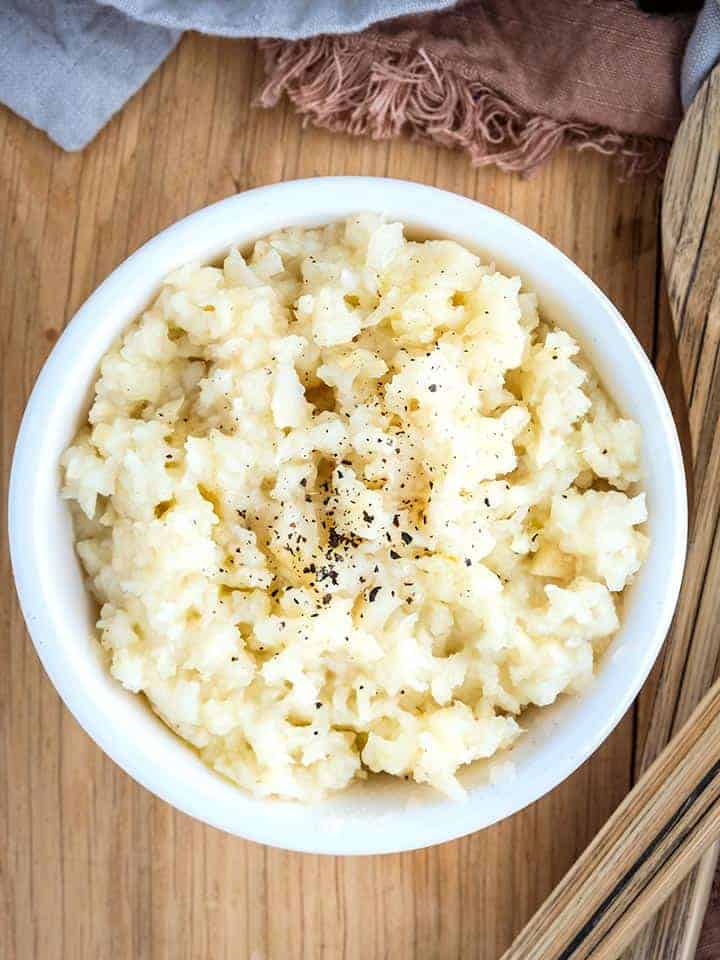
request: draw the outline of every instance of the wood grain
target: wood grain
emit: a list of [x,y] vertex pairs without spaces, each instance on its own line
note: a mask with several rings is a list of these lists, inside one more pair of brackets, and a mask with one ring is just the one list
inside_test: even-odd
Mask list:
[[[662,242],[670,308],[677,339],[678,366],[689,405],[689,436],[693,463],[692,480],[695,504],[685,580],[650,711],[651,719],[638,760],[638,772],[649,767],[666,741],[679,729],[720,672],[720,538],[717,533],[720,516],[720,365],[718,361],[720,342],[720,67],[716,67],[692,104],[674,142],[663,191],[662,216]],[[643,931],[627,955],[635,960],[659,956],[673,960],[692,960],[718,854],[716,847]]]
[[[596,754],[552,794],[499,826],[456,842],[411,854],[375,858],[333,859],[285,853],[234,839],[184,817],[137,786],[99,751],[63,708],[33,653],[12,591],[8,555],[3,542],[0,573],[3,630],[0,638],[0,927],[1,960],[247,958],[347,958],[451,958],[495,960],[627,794],[649,722],[652,687]],[[0,318],[2,333],[2,476],[4,485],[17,426],[34,378],[63,326],[105,275],[150,236],[190,210],[248,187],[290,178],[330,173],[385,174],[439,185],[487,202],[538,230],[580,264],[612,298],[660,364],[670,355],[666,313],[659,307],[658,184],[651,179],[618,184],[611,162],[595,154],[559,153],[534,179],[525,181],[491,169],[473,170],[463,155],[428,145],[357,140],[304,127],[286,106],[259,112],[249,105],[261,79],[261,65],[251,44],[189,35],[146,86],[82,154],[65,154],[8,111],[0,112]]]
[[[715,684],[676,736],[656,760],[504,955],[501,960],[614,960],[705,851],[720,835],[720,683]],[[673,956],[664,950],[655,957]]]

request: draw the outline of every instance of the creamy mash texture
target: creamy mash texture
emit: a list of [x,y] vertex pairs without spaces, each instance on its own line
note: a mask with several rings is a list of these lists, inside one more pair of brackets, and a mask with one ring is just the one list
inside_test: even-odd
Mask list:
[[216,770],[255,794],[314,800],[376,770],[412,779],[459,796],[458,768],[514,744],[524,709],[583,689],[617,625],[623,591],[647,555],[645,495],[638,491],[640,428],[619,415],[571,336],[540,318],[535,296],[452,240],[408,241],[401,224],[363,214],[320,229],[286,229],[256,243],[247,260],[233,248],[220,267],[189,265],[168,275],[156,300],[103,358],[88,422],[63,457],[64,495],[74,502],[77,549],[100,605],[99,634],[112,674],[130,691],[143,692],[156,712]]

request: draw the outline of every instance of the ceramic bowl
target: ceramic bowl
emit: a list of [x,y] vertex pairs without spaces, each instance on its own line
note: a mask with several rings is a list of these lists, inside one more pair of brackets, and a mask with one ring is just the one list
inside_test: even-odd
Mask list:
[[[607,737],[633,701],[656,658],[668,630],[680,586],[686,546],[687,511],[684,470],[677,434],[663,390],[639,343],[613,304],[573,262],[536,233],[502,213],[461,196],[409,182],[376,178],[340,177],[288,182],[237,194],[199,211],[163,231],[120,265],[82,306],[57,343],[34,386],[17,440],[9,496],[10,544],[16,584],[29,632],[48,675],[79,723],[114,761],[145,787],[180,810],[235,835],[286,849],[331,854],[370,854],[413,849],[456,838],[505,818],[546,794],[573,772]],[[211,770],[151,712],[144,698],[126,692],[104,669],[94,631],[95,612],[75,553],[68,505],[60,497],[59,459],[86,415],[100,358],[120,332],[147,306],[166,273],[191,260],[213,261],[234,244],[245,245],[281,227],[325,224],[359,211],[375,211],[405,222],[415,235],[451,237],[469,246],[537,292],[542,311],[577,338],[622,412],[640,424],[651,543],[649,557],[627,595],[621,629],[601,661],[591,687],[581,696],[561,696],[553,706],[523,715],[526,732],[509,754],[515,775],[492,785],[481,762],[467,769],[460,778],[469,791],[466,801],[451,801],[428,788],[377,776],[315,806],[253,798]]]

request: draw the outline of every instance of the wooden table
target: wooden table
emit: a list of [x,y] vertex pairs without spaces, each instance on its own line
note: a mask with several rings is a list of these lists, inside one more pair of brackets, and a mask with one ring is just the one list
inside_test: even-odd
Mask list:
[[[643,745],[653,681],[602,748],[554,793],[493,829],[419,853],[371,858],[339,859],[286,853],[232,838],[179,814],[135,784],[98,750],[65,710],[44,673],[28,639],[13,591],[7,549],[2,550],[0,694],[0,959],[7,960],[190,958],[289,958],[475,958],[489,960],[498,956],[629,790]],[[531,181],[471,166],[464,155],[410,142],[370,142],[304,128],[286,105],[265,113],[250,106],[262,78],[262,63],[252,44],[188,36],[148,84],[83,153],[66,154],[7,110],[0,112],[0,318],[2,326],[2,481],[5,485],[17,426],[36,374],[63,326],[98,283],[133,250],[162,228],[196,208],[248,187],[298,177],[338,173],[387,175],[435,184],[493,205],[540,232],[574,259],[618,305],[662,370],[672,353],[658,244],[659,183],[652,178],[619,184],[612,162],[595,154],[561,153]]]

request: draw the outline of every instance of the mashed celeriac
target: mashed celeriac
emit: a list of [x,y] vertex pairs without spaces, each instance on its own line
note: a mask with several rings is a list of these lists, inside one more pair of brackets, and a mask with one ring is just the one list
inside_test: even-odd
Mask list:
[[98,629],[113,675],[129,690],[144,693],[155,711],[213,767],[253,793],[313,800],[375,770],[412,778],[458,796],[457,768],[510,746],[521,731],[517,719],[527,705],[550,705],[560,693],[582,691],[617,625],[622,594],[647,552],[645,496],[639,491],[639,426],[619,415],[570,335],[539,318],[535,296],[453,241],[407,241],[401,224],[361,215],[322,229],[287,229],[256,243],[248,260],[233,248],[221,267],[189,265],[167,276],[158,297],[103,359],[88,422],[63,458],[65,496],[75,502],[77,549],[101,607]]

